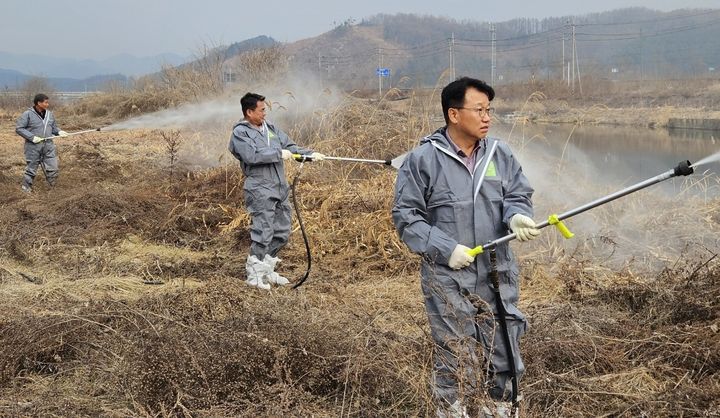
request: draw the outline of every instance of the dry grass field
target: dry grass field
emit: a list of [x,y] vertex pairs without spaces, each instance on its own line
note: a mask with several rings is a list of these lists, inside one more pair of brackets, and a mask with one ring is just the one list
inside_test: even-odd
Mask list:
[[[62,170],[58,186],[50,190],[39,174],[33,195],[22,195],[19,185],[23,167],[22,140],[14,134],[14,112],[3,112],[0,119],[0,416],[186,417],[255,416],[434,416],[428,385],[432,347],[418,277],[419,260],[397,238],[390,219],[395,172],[386,167],[328,162],[291,166],[290,179],[300,173],[297,194],[312,249],[313,270],[306,284],[296,290],[284,288],[264,293],[243,284],[249,233],[241,192],[242,172],[228,157],[209,168],[193,164],[203,152],[217,161],[229,137],[229,128],[203,134],[183,129],[176,162],[170,166],[169,131],[137,130],[99,132],[57,141]],[[568,222],[578,236],[564,243],[555,230],[546,229],[540,239],[526,245],[513,244],[522,264],[521,306],[532,326],[522,343],[527,372],[523,380],[523,416],[610,417],[699,417],[720,415],[720,267],[717,260],[720,211],[717,200],[664,197],[642,191]],[[400,154],[435,127],[423,101],[410,97],[403,108],[346,100],[331,112],[301,118],[286,128],[296,141],[328,154],[382,159]],[[564,210],[613,191],[565,173],[577,186],[559,203],[548,188],[537,187],[537,219],[554,210]],[[298,228],[282,254],[281,273],[299,279],[307,262]],[[59,108],[58,119],[69,132],[113,121],[111,108],[94,117]],[[474,410],[486,400],[477,396]]]

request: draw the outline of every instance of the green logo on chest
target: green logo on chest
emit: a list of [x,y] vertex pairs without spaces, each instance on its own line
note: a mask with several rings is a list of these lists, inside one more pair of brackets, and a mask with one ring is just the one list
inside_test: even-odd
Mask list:
[[488,177],[494,177],[497,175],[496,172],[496,168],[494,162],[495,161],[490,161],[486,170],[485,176]]

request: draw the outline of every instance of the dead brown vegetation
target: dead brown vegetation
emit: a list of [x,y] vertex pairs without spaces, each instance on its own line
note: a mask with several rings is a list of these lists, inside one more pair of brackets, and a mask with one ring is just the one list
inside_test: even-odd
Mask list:
[[[577,85],[573,91],[564,81],[554,80],[540,80],[496,86],[499,97],[497,108],[502,113],[516,112],[521,116],[533,122],[572,123],[632,126],[646,126],[650,128],[667,127],[670,118],[682,118],[713,119],[720,118],[720,113],[715,110],[720,102],[720,85],[715,79],[703,79],[616,81],[603,78],[588,78],[583,80],[582,93]],[[532,100],[529,106],[527,98],[540,95],[541,100]]]
[[[240,170],[233,164],[168,176],[166,141],[159,131],[102,132],[59,143],[63,170],[57,188],[48,190],[40,175],[34,196],[22,196],[18,186],[23,162],[6,157],[0,181],[0,291],[0,416],[427,416],[435,413],[428,389],[431,347],[417,276],[418,261],[398,239],[389,220],[394,174],[387,167],[334,162],[291,166],[289,176],[301,175],[298,196],[313,251],[314,271],[304,287],[261,293],[243,285],[249,218],[243,208]],[[664,255],[663,267],[630,261],[618,267],[598,255],[614,244],[619,251],[647,253],[614,236],[578,238],[576,247],[558,244],[550,230],[534,245],[517,247],[524,265],[522,309],[528,314],[532,329],[522,342],[527,370],[523,383],[525,416],[713,416],[720,412],[718,307],[720,292],[716,245],[706,238],[718,231],[716,202],[697,203],[695,212],[669,202],[644,201],[646,196],[625,202],[635,208],[636,224],[658,226],[642,215],[662,203],[667,215],[660,228],[684,231],[676,237],[688,248],[680,252],[653,242],[651,252]],[[420,111],[430,99],[413,96],[410,111],[395,111],[389,103],[345,102],[332,112],[303,119],[287,129],[298,142],[331,154],[384,159],[401,153],[436,126],[428,112]],[[282,272],[298,278],[305,269],[305,252],[297,230],[283,253]],[[21,142],[6,134],[0,137],[2,156],[21,155]],[[620,203],[593,219],[602,224],[624,213]]]

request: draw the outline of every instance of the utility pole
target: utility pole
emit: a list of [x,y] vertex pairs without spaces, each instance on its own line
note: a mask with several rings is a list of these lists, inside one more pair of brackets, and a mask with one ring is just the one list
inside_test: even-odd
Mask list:
[[582,94],[583,96],[581,77],[579,63],[579,58],[577,52],[576,41],[574,38],[574,48],[575,62],[576,72],[579,89],[579,91],[582,98]]
[[[643,54],[644,44],[643,31],[641,26],[640,29],[640,34],[639,38],[640,46],[640,54],[639,58],[640,70],[640,79],[641,85],[644,85],[644,75]],[[644,106],[645,104],[643,89],[641,87],[641,106]]]
[[321,53],[322,52],[318,51],[318,68],[321,85],[321,87],[324,83],[323,82],[324,80],[322,68],[322,62]]
[[562,37],[562,63],[561,68],[562,80],[565,81],[566,79],[565,74],[566,70],[565,49],[565,43],[567,24],[563,26]]
[[566,72],[567,70],[566,77],[568,89],[570,86],[570,79],[571,81],[570,74],[570,62],[568,61],[566,65]]
[[571,45],[572,49],[572,61],[571,70],[572,68],[571,74],[572,80],[571,85],[571,89],[573,92],[575,88],[576,74],[576,35],[576,27],[573,21],[572,28],[572,41]]
[[641,82],[644,82],[644,72],[643,57],[644,45],[643,30],[641,26],[640,28],[639,38],[640,44],[640,52],[639,56],[640,70],[640,78]]
[[454,52],[455,42],[454,31],[451,35],[451,38],[449,42],[449,57],[451,74],[452,80],[456,80],[455,59]]
[[549,58],[550,52],[550,34],[548,33],[546,41],[546,55],[545,59],[546,75],[546,80],[550,81],[550,56]]
[[378,52],[379,60],[378,69],[377,74],[378,72],[379,93],[379,99],[382,99],[382,75],[383,61],[382,48],[378,48]]
[[490,23],[491,43],[491,86],[495,86],[496,68],[496,28],[494,23]]

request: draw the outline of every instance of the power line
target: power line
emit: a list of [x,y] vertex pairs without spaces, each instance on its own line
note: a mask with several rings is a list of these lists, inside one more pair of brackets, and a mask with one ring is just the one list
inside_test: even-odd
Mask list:
[[650,23],[657,23],[666,21],[683,19],[687,18],[707,15],[720,13],[720,9],[713,9],[715,10],[710,10],[692,14],[671,16],[661,18],[645,20],[634,21],[624,22],[602,23],[591,23],[579,24],[576,26],[623,26],[639,24]]
[[[368,50],[364,49],[352,54],[318,54],[317,66],[333,79],[364,83],[354,73],[367,71],[374,59],[380,67],[398,65],[393,75],[397,77],[411,76],[418,80],[439,77],[442,72],[448,70],[454,79],[459,66],[469,73],[482,73],[490,77],[490,83],[521,77],[529,72],[536,75],[538,71],[546,71],[546,77],[550,79],[551,71],[567,82],[568,88],[583,90],[581,72],[586,73],[589,67],[594,76],[617,66],[626,68],[622,74],[640,74],[640,78],[644,80],[647,67],[657,76],[662,73],[681,72],[699,74],[714,66],[706,63],[710,57],[720,61],[720,46],[709,49],[697,42],[685,47],[674,45],[672,55],[668,56],[671,40],[656,43],[650,52],[644,45],[632,42],[653,38],[669,37],[675,34],[714,27],[720,22],[719,10],[656,19],[606,24],[572,24],[568,22],[561,26],[520,36],[497,39],[497,26],[490,24],[489,39],[467,39],[455,37],[453,32],[450,37],[416,45]],[[644,26],[638,31],[595,32],[593,28],[602,26],[613,27],[674,21],[698,16],[707,16],[704,22],[690,22],[649,30]],[[578,53],[582,46],[593,44],[607,44],[601,50],[596,46],[583,49],[583,57]],[[613,52],[612,48],[620,50],[640,47],[638,52]],[[435,69],[427,71],[412,71],[418,67]],[[379,77],[378,86],[382,95],[383,80]],[[565,42],[567,38],[570,49],[566,58]],[[353,77],[344,77],[351,72]]]

